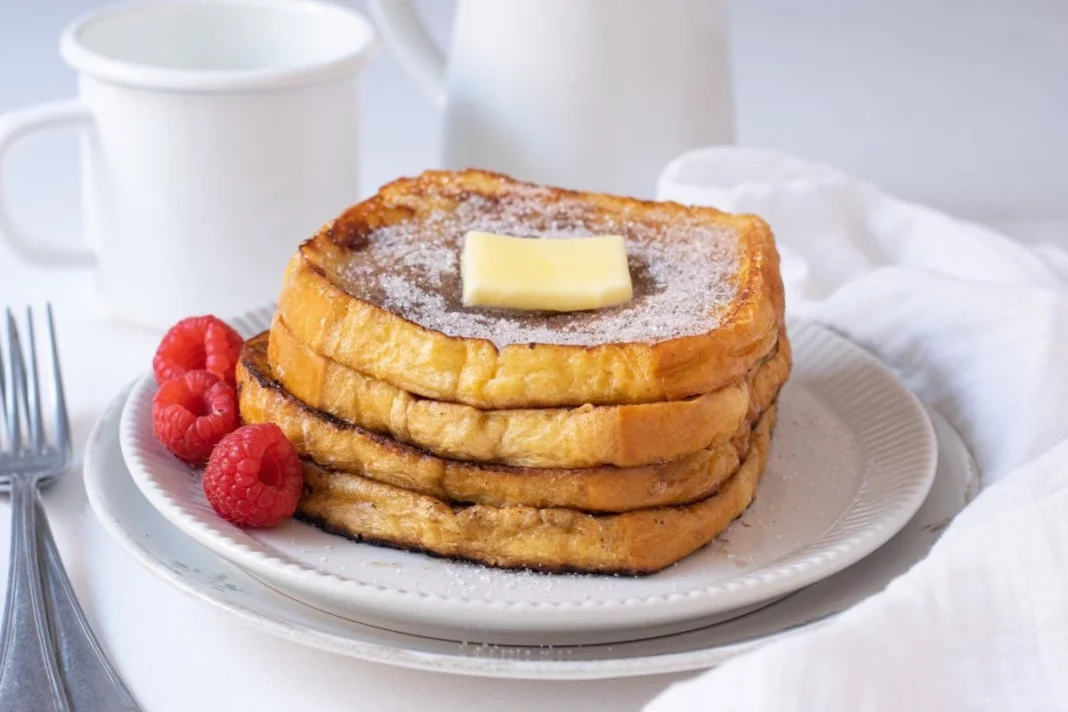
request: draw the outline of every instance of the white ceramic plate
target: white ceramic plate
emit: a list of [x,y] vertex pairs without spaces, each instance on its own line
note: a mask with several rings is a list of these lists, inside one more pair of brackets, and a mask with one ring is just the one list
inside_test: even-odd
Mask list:
[[304,605],[275,591],[180,533],[151,506],[133,482],[123,461],[118,439],[119,415],[126,398],[123,392],[107,410],[89,438],[84,461],[85,486],[91,506],[106,531],[139,563],[165,582],[192,597],[226,611],[250,625],[288,641],[378,663],[459,674],[528,679],[591,679],[664,673],[708,668],[772,640],[809,630],[879,590],[925,555],[947,525],[972,497],[978,486],[978,474],[963,441],[937,413],[931,413],[938,442],[938,467],[934,485],[920,510],[898,534],[868,557],[842,571],[758,611],[715,626],[650,640],[610,645],[540,648],[464,644],[392,632],[341,619]]
[[[148,375],[133,386],[121,419],[120,440],[127,465],[144,496],[178,529],[268,584],[304,602],[343,617],[384,628],[453,640],[556,645],[632,640],[695,629],[781,597],[836,572],[867,555],[904,526],[925,499],[935,472],[936,448],[931,425],[919,403],[874,357],[816,324],[796,323],[789,326],[795,359],[795,372],[780,398],[780,411],[770,461],[753,506],[718,541],[657,575],[641,578],[539,574],[498,570],[346,541],[295,521],[271,530],[240,530],[217,517],[207,505],[196,476],[161,447],[151,430],[150,407],[156,384]],[[263,310],[236,324],[247,332],[265,327],[270,310]]]

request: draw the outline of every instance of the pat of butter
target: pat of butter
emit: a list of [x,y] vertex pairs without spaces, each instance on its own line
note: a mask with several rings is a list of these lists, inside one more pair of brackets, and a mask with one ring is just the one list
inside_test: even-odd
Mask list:
[[573,238],[525,238],[470,231],[465,235],[461,263],[463,286],[463,301],[466,306],[482,306],[529,310],[546,310],[564,312],[595,309],[624,303],[632,299],[632,285],[624,241],[620,235]]

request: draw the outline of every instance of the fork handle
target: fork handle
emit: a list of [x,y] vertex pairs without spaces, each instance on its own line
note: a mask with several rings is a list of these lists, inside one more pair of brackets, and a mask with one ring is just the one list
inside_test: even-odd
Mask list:
[[68,688],[77,691],[77,697],[73,700],[75,712],[141,712],[141,709],[111,663],[93,632],[76,596],[59,554],[39,498],[37,507],[39,542],[43,548],[41,560],[45,564],[47,589],[55,640],[63,676]]
[[11,479],[12,538],[8,588],[0,641],[0,709],[68,712],[70,708],[66,690],[61,678],[49,625],[38,554],[36,523],[37,480],[31,475],[14,474]]

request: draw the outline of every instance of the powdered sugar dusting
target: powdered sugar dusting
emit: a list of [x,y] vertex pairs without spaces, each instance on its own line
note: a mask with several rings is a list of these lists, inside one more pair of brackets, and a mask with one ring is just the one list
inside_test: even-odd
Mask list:
[[[476,195],[466,197],[455,209],[426,213],[415,219],[374,230],[368,236],[368,245],[353,252],[352,261],[333,276],[346,291],[424,326],[451,336],[486,339],[499,346],[535,343],[588,346],[611,342],[652,342],[705,333],[717,327],[725,309],[736,295],[732,277],[738,266],[732,233],[694,218],[643,213],[634,218],[593,214],[585,203],[569,199],[545,201],[535,192],[492,199]],[[513,311],[463,307],[460,262],[463,235],[471,229],[524,237],[582,237],[601,234],[621,234],[625,238],[635,297],[627,304],[594,311],[563,313]]]

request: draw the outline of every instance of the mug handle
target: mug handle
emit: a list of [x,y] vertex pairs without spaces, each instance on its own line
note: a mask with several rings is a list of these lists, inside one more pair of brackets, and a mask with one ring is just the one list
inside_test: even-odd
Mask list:
[[445,83],[446,64],[444,54],[427,32],[411,0],[370,0],[370,10],[384,38],[395,54],[402,66],[416,82],[432,102],[439,107],[444,105],[446,96]]
[[[9,150],[23,138],[36,132],[59,128],[84,127],[92,124],[92,116],[87,107],[77,98],[46,103],[0,115],[0,172]],[[0,238],[5,238],[14,250],[26,259],[43,265],[59,267],[92,265],[96,259],[89,247],[71,247],[54,244],[23,232],[15,224],[11,216],[3,190],[0,184]]]

